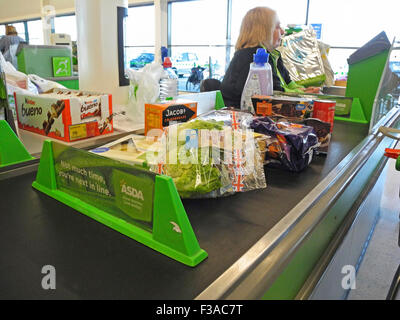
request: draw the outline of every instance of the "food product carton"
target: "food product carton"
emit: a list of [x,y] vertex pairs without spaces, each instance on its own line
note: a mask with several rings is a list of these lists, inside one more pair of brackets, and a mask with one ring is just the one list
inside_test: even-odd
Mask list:
[[18,124],[18,128],[67,142],[70,142],[113,132],[112,96],[108,94],[65,89],[54,89],[48,93],[37,95],[30,95],[19,93],[14,93]]
[[132,134],[115,141],[94,149],[89,151],[90,152],[106,157],[116,160],[143,167],[143,163],[148,162],[148,160],[146,156],[146,152],[153,152],[156,154],[160,151],[161,147],[161,143],[157,138],[151,137],[147,137],[139,135]]
[[145,136],[152,129],[163,129],[171,124],[176,123],[186,122],[196,117],[197,115],[197,102],[188,100],[181,100],[179,99],[174,101],[170,101],[166,103],[152,104],[145,104]]
[[291,97],[281,96],[266,96],[256,95],[252,97],[252,101],[253,105],[256,115],[261,116],[277,116],[281,117],[286,118],[291,121],[300,120],[308,116],[312,112],[313,106],[313,99]]

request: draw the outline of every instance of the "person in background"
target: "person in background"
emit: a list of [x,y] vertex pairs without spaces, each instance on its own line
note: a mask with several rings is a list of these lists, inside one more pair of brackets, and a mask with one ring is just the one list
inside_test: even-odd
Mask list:
[[247,12],[244,18],[243,18],[239,36],[235,47],[236,51],[225,74],[224,78],[221,85],[221,91],[226,106],[231,107],[240,108],[240,103],[241,97],[253,58],[258,48],[265,48],[269,54],[269,62],[271,66],[273,77],[273,89],[277,91],[294,92],[301,93],[306,92],[318,93],[320,88],[305,88],[296,84],[290,77],[288,70],[284,67],[279,51],[275,49],[279,47],[284,30],[281,28],[279,19],[275,11],[266,7],[256,7]]
[[0,50],[1,52],[4,56],[5,60],[11,62],[17,70],[17,60],[16,53],[19,43],[24,42],[24,40],[20,37],[19,37],[15,27],[10,25],[6,25],[6,35],[1,38],[0,41]]

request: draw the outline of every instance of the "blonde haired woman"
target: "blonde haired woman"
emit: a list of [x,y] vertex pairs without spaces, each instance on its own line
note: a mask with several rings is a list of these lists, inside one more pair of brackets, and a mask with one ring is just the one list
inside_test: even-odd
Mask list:
[[18,36],[18,34],[15,27],[10,25],[6,25],[6,35],[1,38],[0,41],[0,51],[4,56],[5,60],[11,62],[17,70],[18,67],[16,53],[19,43],[24,42],[24,40]]
[[270,54],[269,61],[273,75],[273,82],[274,90],[281,91],[293,91],[301,92],[305,90],[303,87],[299,86],[291,80],[288,71],[284,66],[279,52],[275,49],[280,45],[282,36],[284,32],[280,25],[279,19],[275,11],[266,7],[256,7],[247,12],[244,18],[243,18],[239,36],[235,47],[236,51],[234,56],[226,72],[221,85],[221,90],[226,106],[231,107],[240,108],[240,102],[243,89],[249,72],[250,64],[253,60],[253,56],[256,52],[258,48],[265,48]]

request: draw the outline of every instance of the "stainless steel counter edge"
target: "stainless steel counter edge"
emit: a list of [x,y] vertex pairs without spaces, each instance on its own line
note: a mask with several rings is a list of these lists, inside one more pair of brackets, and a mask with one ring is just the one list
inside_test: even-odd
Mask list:
[[[197,300],[236,299],[259,299],[276,279],[289,260],[293,256],[315,227],[325,216],[328,211],[361,169],[382,139],[384,137],[376,129],[370,134],[344,159],[297,205],[236,262],[200,294],[196,298]],[[385,118],[381,125],[392,126],[400,117],[400,109],[394,108]]]

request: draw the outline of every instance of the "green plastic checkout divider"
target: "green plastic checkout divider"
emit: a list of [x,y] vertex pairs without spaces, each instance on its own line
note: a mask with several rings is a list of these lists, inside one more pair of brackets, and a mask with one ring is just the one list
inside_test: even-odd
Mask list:
[[34,159],[29,153],[26,149],[22,143],[5,120],[0,120],[0,168],[20,163]]
[[359,98],[353,98],[353,101],[351,107],[350,115],[349,117],[341,116],[335,116],[334,119],[337,120],[347,122],[351,122],[365,124],[369,123],[369,119],[368,121],[365,116],[363,107],[362,106]]
[[109,227],[157,251],[186,265],[193,267],[197,265],[208,256],[206,252],[199,245],[173,181],[171,177],[157,175],[142,168],[135,167],[85,151],[66,146],[50,141],[44,141],[43,149],[36,180],[33,184],[34,188]]
[[225,105],[222,94],[220,90],[217,90],[216,92],[216,96],[215,109],[218,110],[219,110],[225,107]]
[[378,91],[380,81],[385,69],[386,64],[389,57],[390,50],[385,50],[373,56],[350,65],[349,64],[348,80],[346,90],[346,97],[355,97],[359,98],[365,118],[370,123],[375,98]]
[[378,92],[380,81],[383,75],[390,51],[389,50],[385,50],[375,55],[350,65],[349,64],[348,80],[346,90],[346,97],[353,97],[353,102],[351,110],[350,117],[335,116],[335,119],[341,121],[361,123],[370,123],[375,99]]

